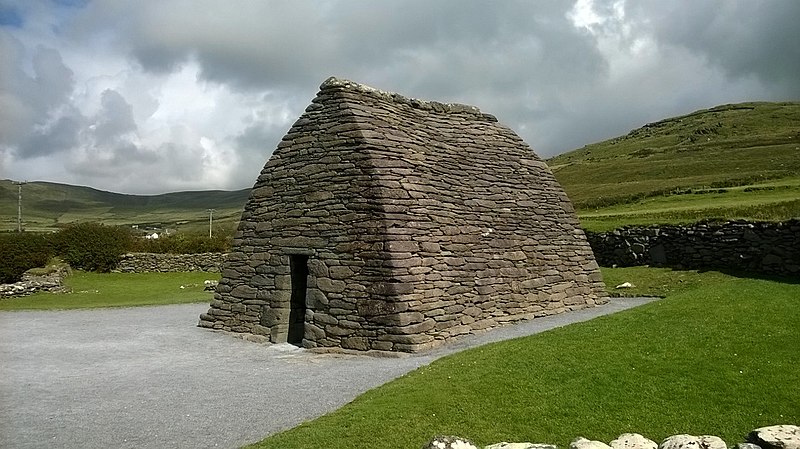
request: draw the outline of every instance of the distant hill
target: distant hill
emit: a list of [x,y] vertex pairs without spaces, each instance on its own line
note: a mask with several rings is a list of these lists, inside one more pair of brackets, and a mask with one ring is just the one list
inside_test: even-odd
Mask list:
[[[546,160],[575,205],[584,228],[598,230],[633,224],[690,222],[710,218],[739,218],[777,220],[800,217],[800,102],[769,103],[760,102],[725,105],[647,124],[623,136],[590,145]],[[232,229],[236,226],[250,190],[181,192],[158,195],[129,195],[106,192],[91,188],[45,182],[30,182],[23,187],[23,223],[27,230],[52,230],[74,221],[95,221],[112,224],[185,230],[202,230],[208,227],[208,209],[214,209],[214,227]],[[0,231],[17,229],[17,187],[8,180],[0,180]]]
[[[214,221],[218,227],[233,227],[238,220],[251,189],[232,191],[193,191],[170,193],[158,195],[131,195],[107,192],[92,188],[47,182],[29,182],[23,186],[23,226],[29,230],[52,230],[75,221],[93,221],[117,225],[137,225],[142,228],[207,229],[209,214],[208,209],[214,209]],[[17,218],[18,187],[8,180],[0,180],[0,230],[17,229]]]
[[758,102],[724,105],[647,124],[623,136],[597,143],[551,158],[547,162],[575,205],[585,227],[606,227],[629,223],[678,222],[709,218],[783,219],[800,216],[800,102]]

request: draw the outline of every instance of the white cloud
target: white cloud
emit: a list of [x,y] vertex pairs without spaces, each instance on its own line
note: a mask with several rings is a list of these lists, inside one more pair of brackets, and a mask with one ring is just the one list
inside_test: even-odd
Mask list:
[[176,0],[133,2],[2,2],[15,9],[22,22],[0,26],[0,177],[53,180],[133,193],[153,193],[174,190],[248,187],[283,134],[311,100],[319,83],[332,74],[416,97],[475,104],[513,128],[544,157],[619,134],[656,119],[722,103],[749,100],[796,100],[800,94],[800,57],[794,29],[800,11],[799,2],[752,2],[748,0],[670,1],[579,0],[572,3],[555,0],[537,2],[464,0],[371,2],[284,0],[227,2]]

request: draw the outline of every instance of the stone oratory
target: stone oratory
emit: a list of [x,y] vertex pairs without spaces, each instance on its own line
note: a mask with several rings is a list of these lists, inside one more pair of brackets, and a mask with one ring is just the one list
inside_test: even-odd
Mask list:
[[321,85],[319,93],[283,138],[261,172],[246,205],[210,309],[200,317],[199,326],[232,332],[275,343],[287,342],[307,348],[413,352],[425,350],[452,338],[513,322],[596,305],[608,301],[598,266],[567,196],[547,166],[520,137],[493,117],[471,106],[413,99],[332,77]]

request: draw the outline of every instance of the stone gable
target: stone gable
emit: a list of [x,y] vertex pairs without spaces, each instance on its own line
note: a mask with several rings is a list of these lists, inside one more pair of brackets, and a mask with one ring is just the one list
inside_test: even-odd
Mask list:
[[605,301],[604,287],[593,255],[568,199],[548,168],[515,133],[475,107],[416,100],[332,77],[323,83],[318,94],[282,140],[255,183],[209,311],[201,316],[200,326],[264,336],[272,342],[290,342],[310,348],[320,347],[415,352],[457,336],[515,321],[591,306]]

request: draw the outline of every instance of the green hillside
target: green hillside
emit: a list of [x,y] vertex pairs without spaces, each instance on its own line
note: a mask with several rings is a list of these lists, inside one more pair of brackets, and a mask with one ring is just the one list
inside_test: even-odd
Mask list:
[[800,216],[800,102],[771,103],[759,102],[720,106],[648,124],[621,137],[593,144],[553,158],[547,161],[575,205],[584,226],[590,229],[608,229],[624,224],[640,224],[690,222],[710,218],[742,218],[768,220],[781,220]]
[[[760,102],[725,105],[651,123],[620,137],[589,145],[547,161],[575,205],[584,227],[591,230],[604,230],[628,224],[680,223],[712,218],[727,219],[782,220],[800,217],[800,102],[770,103]],[[88,221],[162,229],[197,230],[208,229],[208,209],[214,209],[215,228],[234,229],[250,190],[182,192],[148,196],[111,193],[90,188],[45,182],[30,182],[23,187],[23,226],[29,230],[52,230],[71,222]],[[0,180],[0,231],[17,229],[17,187],[8,180]]]
[[[180,192],[157,195],[130,195],[107,192],[85,187],[45,182],[29,182],[23,186],[23,227],[32,231],[53,230],[72,222],[95,221],[111,225],[137,225],[142,229],[148,228],[188,230],[207,229],[209,214],[208,209],[214,209],[214,227],[232,229],[237,222],[249,194],[249,189],[234,191],[204,191]],[[0,231],[17,229],[18,187],[8,180],[0,180]]]

